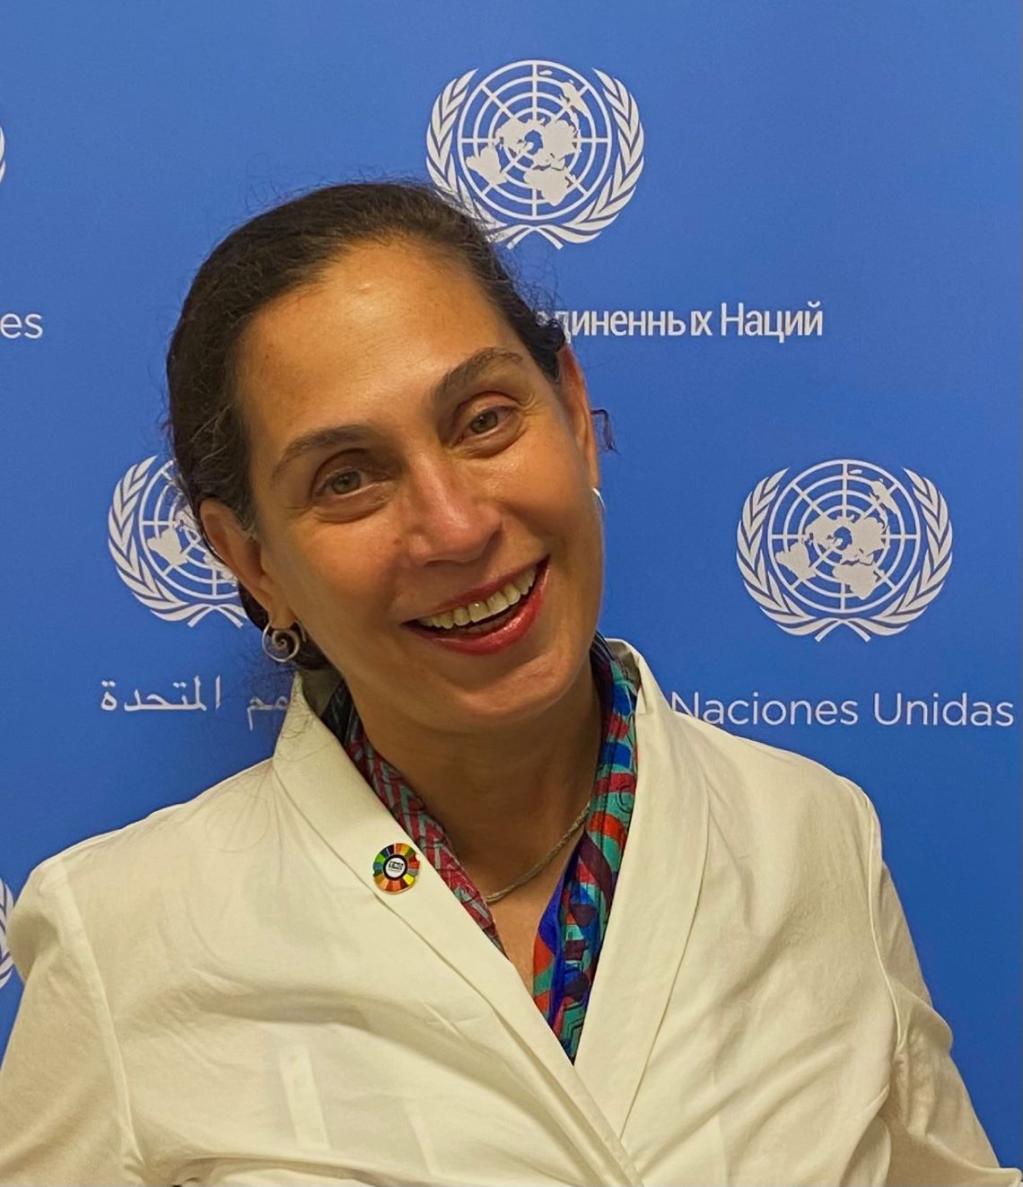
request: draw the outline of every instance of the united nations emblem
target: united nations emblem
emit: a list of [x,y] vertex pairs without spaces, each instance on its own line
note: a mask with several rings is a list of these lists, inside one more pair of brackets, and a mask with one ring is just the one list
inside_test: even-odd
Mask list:
[[8,886],[0,879],[0,989],[4,986],[11,977],[13,970],[13,962],[6,939],[8,918],[14,905],[14,895]]
[[5,137],[2,127],[0,127],[0,182],[2,182],[4,178],[6,169],[5,152]]
[[941,592],[952,561],[952,528],[946,503],[934,483],[906,468],[908,487],[888,471],[870,463],[846,459],[824,462],[808,468],[782,485],[787,469],[760,480],[745,501],[737,531],[737,562],[747,591],[767,616],[791,635],[812,635],[818,643],[837,627],[845,625],[865,641],[874,635],[895,635],[912,623]]
[[141,603],[162,619],[194,625],[210,613],[221,613],[238,627],[245,621],[234,576],[217,561],[203,542],[197,524],[175,479],[172,461],[154,469],[155,455],[129,468],[116,487],[108,515],[108,548],[122,580]]
[[631,199],[643,167],[644,135],[635,99],[620,81],[598,70],[592,70],[599,86],[565,65],[543,60],[522,60],[498,68],[470,88],[475,69],[449,82],[434,102],[427,137],[427,162],[431,180],[490,230],[494,240],[514,246],[530,233],[540,234],[557,247],[590,241],[612,222]]

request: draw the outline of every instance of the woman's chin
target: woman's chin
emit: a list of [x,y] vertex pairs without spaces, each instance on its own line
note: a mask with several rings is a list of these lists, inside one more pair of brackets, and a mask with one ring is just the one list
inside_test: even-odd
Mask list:
[[[580,674],[580,663],[574,649],[565,649],[566,636],[562,634],[553,644],[525,658],[503,672],[495,672],[492,665],[488,673],[458,671],[445,674],[432,695],[428,694],[424,707],[434,715],[439,705],[444,705],[444,718],[447,728],[469,733],[490,727],[514,726],[542,716],[569,695]],[[581,655],[584,665],[591,636],[582,647]],[[425,680],[421,692],[426,688]]]

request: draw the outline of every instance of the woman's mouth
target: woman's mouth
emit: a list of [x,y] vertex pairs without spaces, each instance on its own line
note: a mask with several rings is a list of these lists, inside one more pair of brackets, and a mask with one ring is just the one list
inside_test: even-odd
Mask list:
[[414,633],[431,642],[469,654],[489,654],[510,644],[525,635],[539,611],[549,560],[548,556],[484,601],[474,602],[427,618],[413,620],[405,625]]

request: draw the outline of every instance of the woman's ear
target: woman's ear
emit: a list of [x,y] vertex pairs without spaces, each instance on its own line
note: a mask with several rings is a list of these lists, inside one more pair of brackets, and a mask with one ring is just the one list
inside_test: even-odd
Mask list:
[[591,486],[598,486],[600,481],[596,437],[593,424],[592,412],[585,380],[581,367],[570,345],[566,343],[558,350],[559,378],[558,383],[576,444],[585,458]]
[[263,547],[258,537],[243,528],[233,510],[217,499],[207,498],[201,503],[199,511],[203,529],[217,556],[231,571],[237,579],[265,609],[273,626],[288,627],[296,620],[278,585],[263,566]]

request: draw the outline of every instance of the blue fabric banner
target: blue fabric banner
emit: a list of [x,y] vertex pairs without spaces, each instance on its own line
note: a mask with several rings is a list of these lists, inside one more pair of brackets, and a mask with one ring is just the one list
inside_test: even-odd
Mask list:
[[313,186],[337,181],[419,177],[456,196],[496,232],[527,292],[562,321],[586,373],[593,405],[609,410],[619,451],[601,455],[608,558],[601,631],[640,647],[679,711],[816,759],[859,783],[871,796],[935,1006],[954,1029],[954,1056],[1000,1160],[1020,1164],[1020,638],[1018,8],[1005,0],[978,6],[943,0],[820,5],[807,0],[511,6],[252,0],[245,4],[95,0],[87,5],[7,4],[0,19],[0,380],[6,421],[0,482],[8,563],[4,594],[9,684],[3,707],[8,766],[0,823],[0,1045],[6,1040],[22,992],[1,928],[31,868],[58,849],[184,799],[269,752],[281,717],[282,680],[263,658],[230,576],[204,548],[176,485],[159,424],[164,408],[163,354],[190,279],[213,243],[254,213]]

